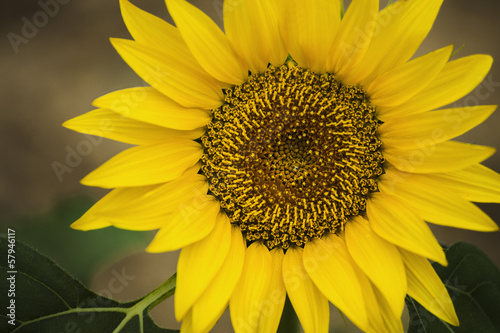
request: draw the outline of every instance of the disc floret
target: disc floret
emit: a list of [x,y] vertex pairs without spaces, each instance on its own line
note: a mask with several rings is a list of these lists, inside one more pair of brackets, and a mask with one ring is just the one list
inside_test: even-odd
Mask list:
[[369,193],[377,190],[377,179],[383,172],[383,157],[380,151],[381,143],[376,134],[379,123],[375,116],[375,109],[370,103],[363,89],[358,86],[343,85],[331,74],[320,75],[296,66],[291,62],[280,67],[270,66],[264,73],[251,75],[246,83],[225,90],[225,103],[220,108],[213,110],[213,118],[206,133],[201,139],[204,149],[201,171],[209,180],[209,191],[217,197],[232,223],[237,224],[249,242],[262,240],[270,249],[279,246],[285,249],[292,245],[303,246],[309,239],[321,237],[325,232],[338,233],[349,219],[364,212]]

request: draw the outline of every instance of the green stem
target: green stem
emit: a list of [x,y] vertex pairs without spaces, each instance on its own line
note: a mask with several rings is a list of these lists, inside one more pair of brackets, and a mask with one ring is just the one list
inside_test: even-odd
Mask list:
[[152,308],[170,296],[174,293],[176,284],[176,273],[154,290],[148,294],[140,301],[128,310],[126,316],[116,328],[112,333],[118,333],[131,319],[137,315],[140,319],[141,327],[141,332],[143,331],[142,322],[143,314],[146,309]]
[[153,302],[151,304],[149,308],[150,311],[155,307],[166,299],[173,295],[175,293],[176,283],[176,274],[175,272],[172,276],[153,292],[157,291],[158,290],[164,286],[164,290],[166,291]]

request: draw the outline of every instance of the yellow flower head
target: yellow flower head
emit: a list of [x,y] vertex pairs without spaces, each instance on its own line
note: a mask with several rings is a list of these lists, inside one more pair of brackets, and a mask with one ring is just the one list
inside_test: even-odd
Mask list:
[[[122,15],[134,40],[112,39],[114,47],[135,72],[150,85],[113,92],[93,102],[98,109],[64,123],[69,128],[137,145],[115,156],[81,181],[87,185],[114,189],[71,226],[82,231],[111,226],[134,230],[159,230],[148,248],[152,253],[181,249],[174,310],[184,332],[209,332],[229,303],[232,322],[236,332],[273,332],[277,329],[287,293],[306,333],[328,332],[330,301],[361,329],[368,332],[403,332],[401,317],[406,293],[441,319],[455,326],[459,323],[447,291],[427,259],[446,265],[444,253],[425,222],[480,231],[495,231],[499,227],[471,202],[500,202],[500,175],[479,164],[494,152],[493,148],[448,141],[483,122],[497,107],[479,106],[439,109],[466,95],[482,81],[493,63],[489,55],[474,55],[450,61],[452,45],[413,59],[414,54],[430,30],[443,0],[400,0],[379,11],[379,0],[354,0],[343,16],[340,0],[225,0],[223,10],[225,34],[208,16],[184,0],[166,0],[168,9],[175,22],[175,27],[121,0]],[[114,126],[102,127],[103,120],[111,121]]]

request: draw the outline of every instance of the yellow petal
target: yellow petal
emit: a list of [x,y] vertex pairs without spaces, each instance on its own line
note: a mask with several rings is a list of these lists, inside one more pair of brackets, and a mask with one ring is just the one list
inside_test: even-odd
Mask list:
[[402,104],[408,100],[431,83],[443,68],[449,59],[453,50],[453,45],[432,52],[401,65],[383,74],[375,79],[366,89],[372,103],[378,107],[387,106],[393,106]]
[[181,56],[173,51],[166,49],[159,51],[129,40],[119,39],[111,39],[112,44],[123,59],[140,77],[154,88],[183,106],[189,108],[194,108],[213,109],[222,105],[223,99],[222,89],[219,83],[205,72],[200,69],[198,65]]
[[187,313],[185,317],[183,318],[180,331],[182,333],[208,333],[212,327],[203,329],[201,330],[196,330],[194,329],[193,316],[193,311],[191,308]]
[[386,241],[373,232],[366,220],[361,217],[357,217],[345,225],[345,241],[350,254],[356,263],[361,269],[381,292],[386,299],[392,310],[395,317],[400,317],[404,307],[404,300],[406,293],[406,279],[404,267],[397,248],[392,244]]
[[206,237],[213,230],[220,208],[220,204],[215,200],[213,196],[207,195],[208,196],[197,197],[190,201],[179,207],[179,211],[171,216],[171,220],[159,230],[152,242],[147,249],[148,252],[163,252],[176,250],[200,240]]
[[272,259],[271,268],[271,280],[269,284],[268,292],[265,296],[260,317],[259,326],[258,324],[257,332],[261,333],[272,332],[276,332],[278,328],[286,299],[286,289],[283,281],[282,266],[284,255],[283,250],[279,247],[270,251]]
[[459,326],[459,321],[456,315],[453,304],[445,287],[440,279],[427,259],[401,248],[400,250],[406,269],[408,281],[408,295],[412,297],[429,311],[439,318],[455,326]]
[[97,109],[80,116],[74,118],[63,123],[63,126],[78,132],[102,137],[126,143],[137,145],[143,145],[171,139],[183,138],[188,138],[195,139],[198,134],[203,134],[202,130],[194,131],[181,131],[173,130],[124,117],[112,111],[103,109]]
[[[384,107],[378,108],[378,118],[384,121],[393,117],[414,115],[445,106],[463,97],[480,84],[490,69],[493,61],[492,57],[488,55],[472,55],[467,57],[461,58],[447,63],[434,81],[427,87],[405,103],[406,104],[393,107]],[[479,103],[474,102],[475,105]]]
[[[71,225],[72,228],[83,230],[89,230],[101,228],[113,225],[116,227],[129,230],[151,230],[158,229],[168,222],[168,216],[174,209],[178,208],[178,203],[187,201],[193,197],[202,195],[207,193],[207,185],[205,177],[197,174],[199,165],[187,170],[179,179],[165,184],[136,187],[118,188],[111,191],[90,208],[83,216]],[[167,204],[163,199],[169,200]]]
[[321,73],[326,72],[326,62],[328,54],[340,24],[340,2],[327,0],[308,1],[304,0],[291,0],[286,3],[286,10],[281,30],[284,41],[288,51],[295,61],[302,67],[309,68],[316,72]]
[[[155,187],[142,195],[137,194],[133,197],[127,194],[124,198],[129,197],[127,200],[115,198],[115,203],[111,205],[102,206],[96,215],[106,216],[110,217],[119,216],[124,219],[130,219],[134,220],[159,218],[178,209],[179,205],[195,197],[207,194],[208,188],[208,183],[205,176],[198,174],[188,174],[162,185]],[[113,191],[121,190],[122,196],[125,191],[133,191],[134,188],[113,189]]]
[[367,203],[367,211],[368,219],[373,230],[380,236],[389,242],[438,262],[446,266],[447,262],[443,251],[427,225],[423,220],[419,218],[396,198],[390,195],[379,193],[373,193]]
[[[189,49],[186,44],[177,28],[157,17],[139,9],[126,0],[120,0],[122,15],[127,28],[135,41],[144,46],[153,46],[157,51],[167,50],[188,61],[200,71],[205,72],[198,63]],[[221,86],[221,88],[228,88]]]
[[[357,265],[353,261],[353,268],[354,268],[361,286],[361,290],[363,291],[363,297],[368,314],[369,328],[364,329],[368,332],[393,332],[392,327],[397,327],[397,320],[401,321],[399,316],[394,316],[392,309],[388,306],[383,307],[384,296],[377,292],[377,289]],[[391,326],[390,330],[385,329]]]
[[368,308],[365,302],[362,285],[358,275],[357,268],[348,252],[344,242],[336,234],[329,237],[324,236],[320,239],[316,239],[307,243],[304,248],[303,261],[305,269],[314,283],[323,294],[357,326],[363,330],[367,330],[369,326],[369,319]]
[[406,177],[400,182],[394,182],[389,180],[387,184],[384,180],[391,177],[394,179],[398,175],[393,175],[396,170],[386,170],[386,174],[381,179],[379,186],[380,192],[390,193],[398,197],[403,203],[412,208],[420,218],[432,223],[453,227],[478,231],[497,231],[498,227],[493,220],[476,206],[458,195],[439,185],[439,182],[432,181],[432,175],[410,175]]
[[186,1],[182,0],[166,0],[168,9],[189,49],[202,67],[211,75],[215,78],[223,82],[234,84],[242,84],[246,79],[248,75],[248,70],[233,50],[228,40],[224,34],[214,22],[205,14],[200,10]]
[[177,280],[175,296],[175,314],[178,321],[182,319],[200,296],[209,285],[222,265],[226,258],[231,242],[231,226],[228,218],[225,213],[219,213],[212,231],[207,237],[197,242],[182,249],[179,258],[177,268]]
[[[365,84],[389,70],[403,64],[411,58],[417,50],[430,31],[441,7],[443,0],[422,0],[418,1],[409,1],[405,9],[403,9],[399,20],[395,20],[393,35],[397,35],[396,39],[389,40],[392,48],[383,50],[383,46],[387,46],[386,42],[375,38],[373,40],[373,46],[377,57],[382,54],[381,60],[374,69],[369,78],[365,79]],[[382,23],[385,18],[381,18],[380,22]],[[380,35],[376,37],[383,38],[387,36],[381,37]]]
[[320,292],[309,276],[308,272],[305,270],[303,262],[303,248],[288,248],[283,260],[283,278],[287,293],[297,315],[301,323],[305,333],[317,333],[328,332],[329,326],[329,307],[327,298]]
[[211,329],[227,307],[231,295],[241,275],[245,258],[245,250],[246,246],[239,227],[232,227],[231,232],[231,242],[226,259],[210,285],[195,303],[192,309],[193,323],[194,332],[202,332]]
[[148,123],[179,130],[192,130],[197,129],[206,125],[210,122],[211,116],[209,111],[196,108],[186,108],[152,88],[148,87],[140,87],[126,89],[113,92],[100,97],[93,102],[94,106],[111,110],[125,117]]
[[126,26],[135,41],[145,46],[153,46],[158,50],[171,50],[185,58],[188,57],[194,64],[196,62],[186,45],[179,32],[176,28],[167,22],[147,12],[140,9],[132,4],[127,0],[120,0],[120,6],[122,15]]
[[120,153],[113,157],[88,175],[81,181],[83,185],[92,186],[97,186],[105,188],[124,187],[140,186],[156,184],[166,182],[178,178],[189,168],[195,165],[201,157],[203,153],[202,148],[198,143],[188,140],[170,140],[167,142],[160,142],[148,145],[133,147]]
[[102,219],[116,227],[124,229],[135,230],[149,230],[158,229],[168,223],[171,214],[177,210],[183,204],[194,197],[206,194],[208,189],[208,185],[205,178],[200,175],[195,174],[191,175],[187,175],[166,184],[154,186],[123,188],[118,188],[113,190],[90,209],[84,216],[88,224],[89,218],[96,219]]
[[432,145],[443,142],[456,137],[464,133],[478,125],[488,118],[495,110],[498,106],[475,106],[471,107],[464,107],[439,110],[411,116],[407,116],[392,118],[381,124],[378,130],[380,139],[381,139],[385,148],[393,148],[408,149],[419,148]]
[[482,162],[489,157],[495,152],[494,148],[451,141],[445,142],[430,146],[425,146],[413,149],[398,149],[392,148],[388,149],[384,149],[383,154],[387,161],[398,169],[402,171],[414,173],[434,173],[454,171]]
[[[373,288],[374,293],[377,301],[378,307],[381,317],[381,323],[378,324],[381,326],[375,327],[375,332],[385,332],[404,333],[403,323],[402,325],[401,315],[395,316],[391,306],[388,302],[384,296],[377,288]],[[405,285],[406,283],[406,272],[405,274]]]
[[231,42],[240,57],[245,60],[251,72],[264,72],[270,62],[278,66],[284,63],[287,57],[287,53],[281,38],[278,27],[277,9],[273,1],[231,0],[225,0],[223,6],[224,27],[227,37]]
[[281,15],[284,15],[279,11],[282,7],[282,0],[276,0],[274,1],[264,1],[263,5],[267,15],[267,20],[265,25],[266,29],[267,39],[271,41],[270,50],[269,62],[273,65],[278,67],[283,64],[286,60],[288,56],[288,52],[283,41],[282,37],[280,33],[279,22],[281,19]]
[[376,26],[377,13],[379,9],[379,2],[371,0],[353,0],[349,6],[341,22],[337,33],[333,42],[327,58],[327,72],[337,73],[342,70],[345,72],[354,66],[363,58],[367,51],[374,31]]
[[465,199],[474,202],[487,202],[500,203],[500,174],[482,165],[478,164],[464,169],[448,173],[435,174],[429,175],[439,183],[448,188]]
[[[190,310],[182,322],[180,332],[185,333],[192,333],[194,332],[193,328],[192,311]],[[208,332],[207,330],[206,332]]]
[[[112,226],[111,222],[109,219],[98,217],[89,214],[85,214],[69,226],[72,228],[78,230],[84,231],[100,229],[107,227]],[[147,230],[153,230],[158,227],[153,227],[150,229],[144,229]],[[140,230],[138,229],[131,229],[134,230]]]
[[377,77],[391,69],[408,61],[413,55],[427,35],[433,24],[443,0],[423,0],[419,1],[402,1],[396,2],[388,6],[381,11],[378,16],[370,46],[363,59],[354,67],[349,69],[349,73],[341,71],[339,75],[344,78],[344,83],[351,84],[362,82],[364,86],[367,86]]
[[273,261],[270,253],[266,246],[259,242],[255,242],[247,248],[243,270],[239,281],[231,297],[229,302],[232,325],[236,333],[243,332],[257,332],[265,303],[271,282],[273,269],[272,265]]
[[[107,207],[113,207],[123,205],[131,199],[142,196],[158,187],[158,185],[152,185],[154,186],[149,186],[130,188],[121,188],[112,190],[91,207],[83,216],[71,225],[72,228],[80,230],[91,230],[109,226],[111,226],[111,222],[108,217],[99,216],[98,212]],[[131,230],[151,230],[159,228],[156,225],[150,229],[142,229],[143,223],[135,223],[136,228]]]

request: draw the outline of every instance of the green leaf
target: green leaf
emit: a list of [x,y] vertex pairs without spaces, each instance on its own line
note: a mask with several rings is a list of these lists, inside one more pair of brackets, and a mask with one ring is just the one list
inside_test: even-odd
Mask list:
[[484,333],[499,332],[500,324],[500,271],[486,255],[473,245],[462,242],[458,242],[445,251],[449,266],[444,267],[436,263],[432,265],[447,288],[455,307],[456,312],[460,322],[460,326],[456,327],[448,324],[434,316],[413,299],[407,296],[406,303],[409,311],[410,321],[408,333],[436,332],[457,333],[479,332]]
[[[31,333],[29,332],[50,333],[66,332],[77,333],[116,332],[128,333],[147,332],[160,333],[179,332],[158,327],[147,313],[156,301],[172,295],[175,289],[175,275],[154,291],[142,298],[133,302],[121,303],[96,294],[85,287],[78,281],[72,277],[51,260],[30,247],[18,241],[12,242],[3,233],[0,237],[0,253],[7,254],[9,249],[16,252],[11,252],[15,259],[13,266],[6,267],[7,260],[0,261],[0,270],[3,274],[0,283],[0,288],[8,297],[2,296],[0,332]],[[12,311],[8,306],[15,307]]]
[[278,329],[276,333],[294,333],[299,332],[300,323],[297,315],[292,305],[290,300],[287,295]]
[[18,218],[6,224],[16,230],[18,240],[30,245],[52,258],[71,274],[82,280],[84,283],[88,283],[96,270],[107,263],[130,253],[144,249],[154,236],[151,232],[140,232],[117,229],[113,227],[85,232],[71,229],[70,225],[81,216],[95,203],[95,199],[80,196],[60,201],[50,212],[36,216]]

